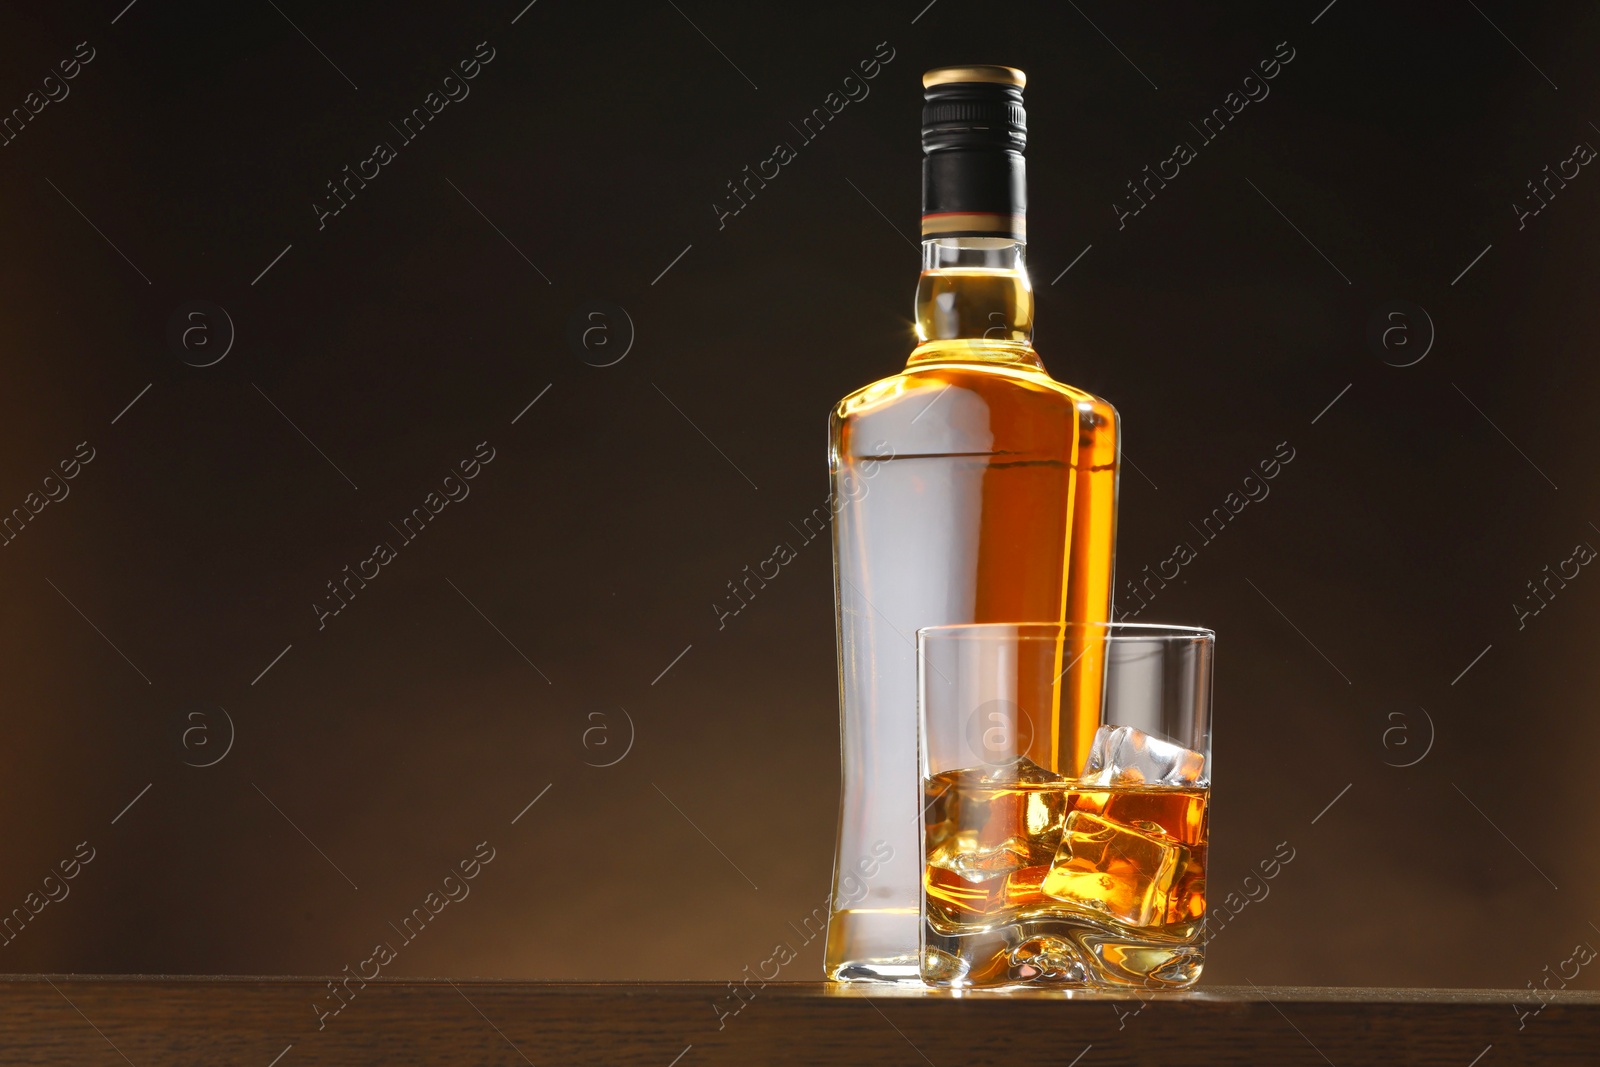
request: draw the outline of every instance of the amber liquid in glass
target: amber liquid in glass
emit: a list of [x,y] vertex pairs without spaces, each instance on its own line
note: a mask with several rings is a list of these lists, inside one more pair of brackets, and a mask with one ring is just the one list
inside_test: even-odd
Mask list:
[[979,768],[941,773],[925,781],[926,913],[929,940],[923,975],[934,984],[989,986],[1013,984],[1116,985],[1181,988],[1194,982],[1200,966],[1199,941],[1204,920],[1209,791],[1203,788],[1154,786],[1088,787],[1057,778],[1025,759],[1003,769]]

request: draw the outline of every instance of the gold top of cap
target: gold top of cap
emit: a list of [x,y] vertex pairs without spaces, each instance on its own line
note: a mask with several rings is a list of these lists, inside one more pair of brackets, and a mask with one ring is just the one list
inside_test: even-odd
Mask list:
[[1013,85],[1019,88],[1025,87],[1026,77],[1025,72],[1012,67],[993,65],[966,65],[934,68],[923,75],[923,86],[929,88],[944,84],[974,82]]

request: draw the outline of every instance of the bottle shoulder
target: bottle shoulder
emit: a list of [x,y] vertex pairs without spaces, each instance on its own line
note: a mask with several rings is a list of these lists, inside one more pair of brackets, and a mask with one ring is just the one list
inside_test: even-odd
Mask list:
[[986,399],[1027,398],[1035,406],[1089,409],[1104,420],[1115,422],[1118,414],[1111,403],[1087,391],[1055,379],[1041,367],[985,360],[943,360],[910,363],[904,370],[852,391],[838,402],[833,413],[835,419],[858,418],[906,404],[925,403],[931,396],[954,390]]
[[903,371],[850,393],[836,405],[830,421],[834,457],[901,455],[1012,455],[1102,465],[1115,462],[1120,419],[1112,404],[1084,390],[1055,380],[1039,365],[982,360],[928,360],[911,363]]

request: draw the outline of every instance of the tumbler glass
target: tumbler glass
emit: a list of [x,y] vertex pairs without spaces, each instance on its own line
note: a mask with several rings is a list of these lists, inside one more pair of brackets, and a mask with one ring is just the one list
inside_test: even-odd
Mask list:
[[1090,988],[1185,988],[1197,981],[1203,965],[1210,764],[1210,703],[1214,633],[1200,628],[1123,623],[997,623],[932,627],[917,631],[923,869],[921,976],[930,985],[949,987],[1032,985]]

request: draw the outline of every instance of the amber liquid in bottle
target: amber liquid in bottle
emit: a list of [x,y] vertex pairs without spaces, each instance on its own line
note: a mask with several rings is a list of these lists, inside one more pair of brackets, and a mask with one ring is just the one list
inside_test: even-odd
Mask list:
[[[960,237],[926,240],[917,297],[918,340],[904,371],[841,400],[830,419],[844,774],[838,859],[825,965],[830,979],[917,979],[923,861],[918,819],[915,630],[928,626],[978,622],[1106,621],[1110,616],[1118,471],[1118,416],[1111,404],[1051,378],[1031,344],[1034,300],[1019,240]],[[1077,775],[1099,724],[1102,667],[1068,645],[1059,650],[1063,675],[1047,729],[1036,731],[1026,756],[1052,772]]]

